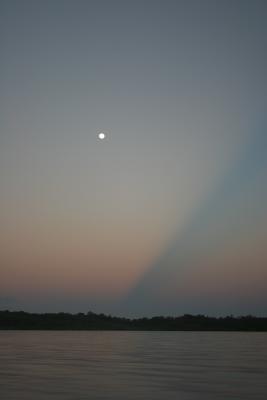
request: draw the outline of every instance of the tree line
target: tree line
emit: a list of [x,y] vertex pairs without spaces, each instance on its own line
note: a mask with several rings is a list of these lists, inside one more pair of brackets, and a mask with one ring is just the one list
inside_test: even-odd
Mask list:
[[30,313],[22,311],[12,311],[4,310],[0,312],[0,329],[5,330],[11,329],[20,330],[149,330],[176,331],[180,330],[187,331],[267,331],[267,317],[256,317],[251,315],[235,317],[231,315],[223,317],[211,317],[203,315],[197,315],[185,314],[181,316],[173,317],[159,316],[148,318],[136,318],[132,319],[102,314],[97,314],[91,311],[87,313],[80,313],[74,314],[61,312],[57,313]]

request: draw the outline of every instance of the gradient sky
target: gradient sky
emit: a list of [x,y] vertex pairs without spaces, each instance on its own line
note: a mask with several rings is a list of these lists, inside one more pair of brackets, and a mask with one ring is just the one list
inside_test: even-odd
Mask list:
[[[267,2],[258,0],[134,0],[0,0],[0,102],[1,106],[0,135],[0,308],[19,309],[30,311],[92,311],[128,315],[181,314],[186,313],[267,315],[267,84]],[[103,131],[108,135],[102,142],[96,136]]]

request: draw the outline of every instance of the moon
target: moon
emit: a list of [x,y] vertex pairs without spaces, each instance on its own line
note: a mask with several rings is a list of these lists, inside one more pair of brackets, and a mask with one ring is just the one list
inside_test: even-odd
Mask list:
[[101,140],[105,139],[106,138],[106,134],[102,132],[98,134],[98,138]]

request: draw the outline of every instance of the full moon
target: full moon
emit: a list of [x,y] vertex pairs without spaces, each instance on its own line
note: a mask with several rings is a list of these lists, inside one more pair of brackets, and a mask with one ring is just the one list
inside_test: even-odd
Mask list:
[[98,138],[102,140],[105,139],[106,135],[103,133],[99,133],[98,136]]

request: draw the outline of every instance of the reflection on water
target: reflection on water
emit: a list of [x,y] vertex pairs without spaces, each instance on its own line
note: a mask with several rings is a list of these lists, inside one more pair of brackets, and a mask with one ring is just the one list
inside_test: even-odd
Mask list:
[[249,399],[254,400],[267,398],[267,333],[191,332],[141,332],[83,331],[79,332],[67,331],[0,331],[0,398],[4,400],[62,400],[129,399],[184,400]]

